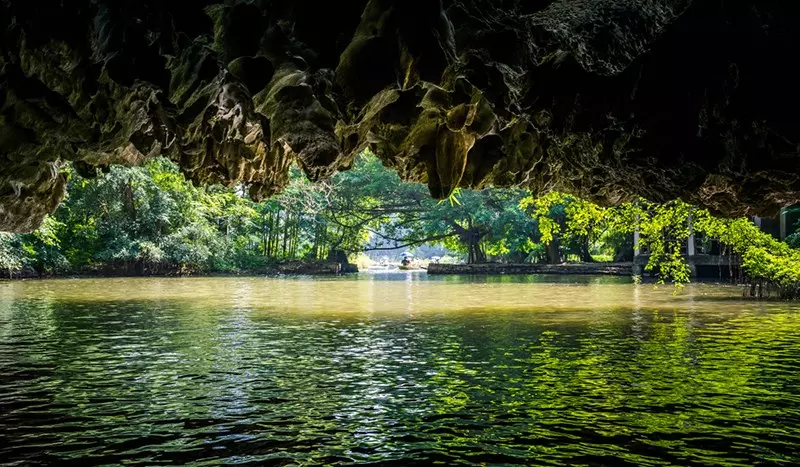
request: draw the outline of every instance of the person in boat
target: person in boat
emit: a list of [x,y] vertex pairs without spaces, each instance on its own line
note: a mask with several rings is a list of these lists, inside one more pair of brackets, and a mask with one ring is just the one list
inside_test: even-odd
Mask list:
[[401,254],[402,259],[401,260],[400,266],[404,268],[406,268],[411,267],[413,258],[413,255],[409,252],[406,251]]

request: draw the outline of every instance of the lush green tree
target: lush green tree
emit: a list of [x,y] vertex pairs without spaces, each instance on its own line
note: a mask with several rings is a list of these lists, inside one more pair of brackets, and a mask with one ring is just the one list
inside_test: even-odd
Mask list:
[[753,224],[746,219],[721,219],[713,217],[706,211],[699,210],[694,212],[696,229],[718,239],[723,243],[729,245],[734,253],[740,256],[742,270],[751,286],[751,294],[762,296],[774,289],[781,298],[800,298],[800,250],[794,248],[761,231]]
[[112,266],[126,272],[160,272],[166,270],[202,270],[211,268],[212,252],[224,252],[224,246],[219,240],[219,231],[227,226],[214,215],[227,209],[223,219],[229,220],[237,214],[235,207],[229,203],[229,192],[222,196],[212,196],[188,183],[172,164],[165,160],[157,159],[142,167],[111,167],[107,174],[90,179],[73,175],[70,179],[67,199],[53,216],[64,226],[60,236],[65,255],[71,265],[78,268],[100,263]]
[[14,273],[22,268],[25,262],[25,253],[22,247],[19,236],[8,233],[0,232],[0,267],[9,278],[13,278]]
[[539,197],[529,195],[521,200],[520,207],[536,220],[541,234],[541,241],[546,247],[548,261],[554,263],[561,262],[564,257],[571,255],[577,256],[583,262],[593,262],[592,250],[598,250],[601,244],[613,250],[612,257],[620,259],[631,259],[626,250],[632,251],[632,233],[627,204],[623,209],[606,209],[589,202],[570,195],[558,192],[551,192]]
[[322,208],[318,209],[331,237],[331,248],[354,252],[364,249],[370,235],[375,239],[372,248],[392,249],[429,243],[440,243],[452,250],[464,254],[468,262],[485,262],[490,258],[503,259],[513,254],[523,258],[534,247],[530,237],[536,234],[535,223],[518,208],[519,200],[526,194],[521,190],[458,190],[447,200],[438,202],[430,198],[426,186],[416,183],[403,183],[394,171],[387,169],[373,154],[365,153],[360,156],[353,169],[338,174],[329,182],[323,184],[324,200]]
[[762,296],[774,289],[781,298],[800,298],[800,251],[762,231],[747,218],[725,219],[712,216],[708,211],[677,201],[661,204],[650,203],[644,200],[606,209],[610,218],[615,219],[621,229],[639,229],[641,246],[649,251],[649,259],[645,269],[657,273],[661,282],[670,281],[678,285],[689,282],[690,270],[682,249],[691,233],[716,239],[740,259],[742,279],[751,285],[751,295]]
[[0,233],[0,268],[8,273],[8,277],[13,277],[13,273],[28,269],[39,275],[47,274],[65,270],[69,264],[66,258],[61,254],[59,232],[63,225],[50,216],[37,231],[29,234],[16,235],[5,233]]
[[786,239],[786,242],[790,247],[795,248],[800,248],[800,232],[789,235]]

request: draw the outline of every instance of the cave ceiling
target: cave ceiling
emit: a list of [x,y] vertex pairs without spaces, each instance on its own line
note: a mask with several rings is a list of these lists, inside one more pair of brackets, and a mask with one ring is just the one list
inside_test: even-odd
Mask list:
[[88,0],[55,1],[1,0],[0,13],[0,230],[29,231],[58,206],[65,193],[64,163],[69,160],[80,174],[91,174],[112,164],[137,164],[160,155],[174,160],[195,183],[245,184],[255,200],[277,193],[288,183],[288,169],[295,160],[314,182],[351,166],[357,154],[368,147],[404,179],[427,183],[434,198],[447,197],[455,187],[520,186],[538,192],[559,189],[608,205],[641,196],[657,202],[680,198],[723,215],[774,214],[780,207],[800,200],[800,130],[797,66],[800,2],[769,0],[710,1],[690,0],[282,0],[207,2]]

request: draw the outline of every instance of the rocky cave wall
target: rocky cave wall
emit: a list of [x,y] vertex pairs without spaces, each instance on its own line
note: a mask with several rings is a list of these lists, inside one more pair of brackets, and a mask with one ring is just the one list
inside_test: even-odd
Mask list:
[[740,0],[732,3],[697,0],[247,0],[236,1],[0,0],[0,230],[29,231],[58,206],[65,193],[64,161],[72,161],[78,172],[89,175],[111,164],[135,164],[162,154],[177,162],[188,177],[198,183],[246,184],[255,199],[279,192],[288,182],[288,168],[295,159],[313,181],[349,167],[357,154],[368,146],[404,178],[427,183],[433,196],[446,197],[455,187],[522,186],[536,191],[565,190],[607,205],[640,196],[659,202],[679,197],[725,215],[768,214],[800,199],[800,121],[796,115],[800,100],[795,77],[800,3],[780,0]]

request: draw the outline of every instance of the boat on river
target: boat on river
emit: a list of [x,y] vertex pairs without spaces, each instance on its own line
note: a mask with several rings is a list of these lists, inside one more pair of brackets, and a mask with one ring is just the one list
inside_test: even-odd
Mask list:
[[423,266],[417,261],[415,261],[413,254],[407,251],[400,254],[402,259],[398,268],[405,271],[423,270],[427,269]]

